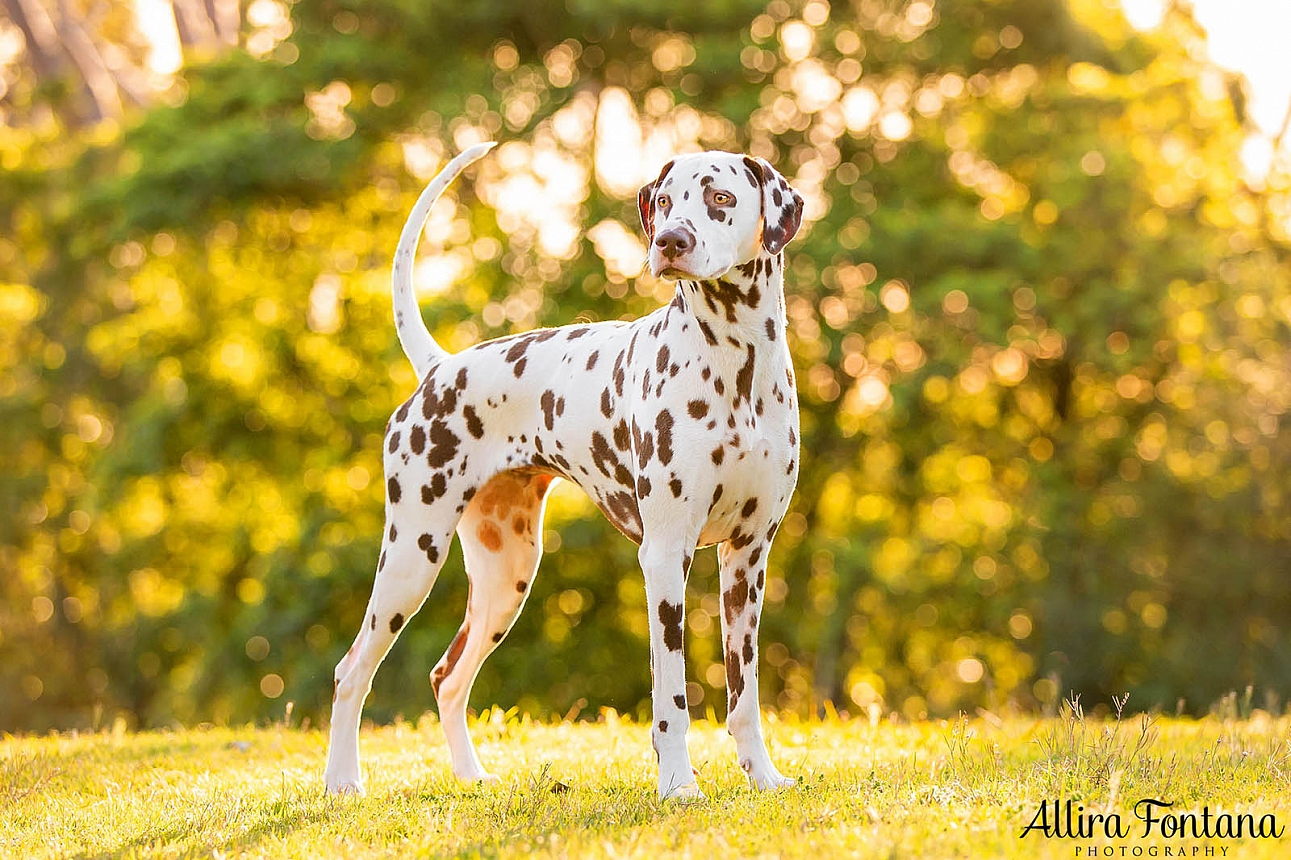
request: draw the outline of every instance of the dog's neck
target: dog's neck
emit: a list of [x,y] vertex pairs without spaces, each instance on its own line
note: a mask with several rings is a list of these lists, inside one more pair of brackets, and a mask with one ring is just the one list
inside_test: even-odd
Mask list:
[[718,278],[707,280],[678,280],[673,304],[686,309],[695,319],[704,338],[711,346],[730,345],[743,347],[754,334],[773,340],[783,337],[786,319],[783,291],[783,262],[781,253],[772,254],[762,249],[757,257],[747,263],[732,268]]

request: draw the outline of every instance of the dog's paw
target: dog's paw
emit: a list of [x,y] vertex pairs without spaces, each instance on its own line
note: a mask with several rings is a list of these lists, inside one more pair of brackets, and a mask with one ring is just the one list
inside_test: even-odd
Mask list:
[[745,759],[740,762],[741,767],[748,775],[752,786],[760,790],[777,790],[791,787],[796,784],[796,779],[784,776],[768,761],[759,766],[751,759]]
[[666,791],[661,790],[660,799],[665,801],[686,803],[704,801],[706,797],[699,788],[697,782],[692,781],[684,785],[678,786]]
[[751,783],[760,790],[777,790],[790,788],[796,785],[797,779],[788,777],[776,773],[768,778],[758,779],[751,778]]
[[341,780],[333,782],[329,780],[326,787],[327,794],[333,796],[363,796],[366,792],[360,780]]
[[482,770],[472,771],[455,774],[456,778],[463,782],[473,782],[485,784],[500,783],[500,778],[495,774]]

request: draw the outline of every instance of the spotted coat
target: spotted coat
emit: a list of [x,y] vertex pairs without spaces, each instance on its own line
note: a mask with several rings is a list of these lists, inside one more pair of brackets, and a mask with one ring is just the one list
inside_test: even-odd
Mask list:
[[488,148],[477,147],[456,158],[428,187],[410,215],[395,260],[395,312],[400,341],[422,377],[419,387],[393,414],[384,437],[387,528],[365,625],[339,667],[326,781],[331,791],[359,790],[357,722],[372,672],[432,586],[456,529],[465,554],[471,589],[466,618],[431,677],[458,776],[488,780],[465,729],[465,703],[478,666],[505,635],[522,607],[541,555],[542,511],[553,478],[577,483],[621,532],[638,545],[650,609],[655,748],[659,755],[661,797],[697,795],[685,741],[688,720],[684,671],[684,584],[696,547],[719,544],[730,727],[742,765],[756,786],[767,788],[788,784],[768,758],[756,708],[756,636],[770,543],[790,501],[799,465],[797,398],[785,331],[782,248],[801,224],[801,199],[767,162],[724,152],[678,157],[641,191],[638,202],[655,274],[676,281],[673,301],[638,321],[579,324],[512,335],[450,355],[428,336],[412,295],[411,264],[422,221],[444,186]]

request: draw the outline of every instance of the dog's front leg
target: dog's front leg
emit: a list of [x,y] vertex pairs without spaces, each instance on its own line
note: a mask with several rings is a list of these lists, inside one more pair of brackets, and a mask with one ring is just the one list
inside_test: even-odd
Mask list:
[[796,780],[782,775],[771,762],[762,732],[759,702],[758,666],[758,627],[766,581],[765,570],[771,543],[758,541],[737,550],[729,540],[719,546],[720,582],[722,593],[722,624],[728,700],[727,727],[735,741],[739,763],[754,786],[760,789],[774,789],[792,786]]
[[685,578],[693,547],[687,547],[668,537],[652,538],[648,536],[643,540],[638,556],[644,575],[649,621],[652,684],[653,744],[658,757],[659,771],[658,791],[661,799],[697,799],[703,796],[696,783],[686,742],[689,720],[687,707],[684,653],[683,649]]

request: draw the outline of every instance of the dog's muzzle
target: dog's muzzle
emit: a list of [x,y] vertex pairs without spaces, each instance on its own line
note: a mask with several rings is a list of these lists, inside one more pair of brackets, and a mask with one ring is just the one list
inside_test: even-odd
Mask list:
[[658,233],[654,240],[652,249],[657,263],[656,270],[664,277],[681,277],[690,274],[684,269],[689,255],[695,248],[697,243],[693,234],[684,227],[673,227]]

